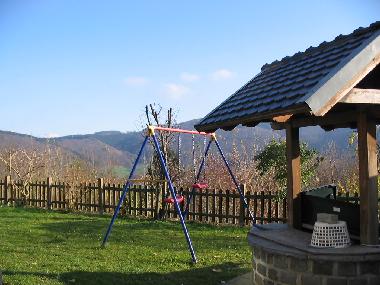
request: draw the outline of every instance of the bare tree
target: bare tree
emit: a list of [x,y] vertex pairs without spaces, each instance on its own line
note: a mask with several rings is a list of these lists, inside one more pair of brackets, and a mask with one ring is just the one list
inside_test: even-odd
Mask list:
[[74,207],[79,197],[80,193],[85,181],[94,181],[99,175],[97,168],[93,167],[90,162],[85,161],[66,153],[59,147],[58,147],[48,140],[44,147],[38,146],[14,146],[0,150],[0,174],[11,176],[11,186],[13,197],[16,197],[16,193],[20,193],[19,202],[24,205],[30,194],[30,187],[34,182],[44,180],[49,176],[55,181],[65,181],[66,186],[65,189],[69,207]]
[[[148,125],[153,125],[163,127],[171,128],[175,126],[176,122],[172,107],[171,109],[170,107],[166,112],[164,119],[162,114],[163,110],[162,106],[155,104],[151,104],[146,106],[145,111],[146,118]],[[174,173],[175,167],[173,166],[177,163],[178,159],[175,153],[171,148],[174,138],[174,134],[171,132],[156,132],[157,137],[160,145],[162,154],[171,174],[172,179],[175,181],[176,179]],[[147,174],[150,179],[157,180],[165,180],[165,176],[159,160],[158,156],[155,152],[147,167]]]
[[11,186],[14,192],[15,191],[19,190],[22,196],[22,200],[25,202],[29,195],[28,187],[32,182],[34,180],[40,176],[46,166],[46,153],[41,152],[37,149],[13,148],[3,150],[0,154],[0,161],[6,169],[6,174],[12,176]]

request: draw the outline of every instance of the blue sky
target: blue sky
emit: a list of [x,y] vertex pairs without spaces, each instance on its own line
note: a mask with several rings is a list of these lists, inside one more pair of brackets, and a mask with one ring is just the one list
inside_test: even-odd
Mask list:
[[145,105],[154,102],[159,103],[165,107],[172,106],[177,112],[177,121],[183,121],[202,117],[259,72],[261,66],[266,63],[333,39],[336,35],[349,33],[360,26],[366,26],[380,19],[380,0],[337,1],[158,1],[36,0],[0,0],[0,106],[1,112],[0,129],[40,136],[78,134],[106,130],[132,131],[140,129]]

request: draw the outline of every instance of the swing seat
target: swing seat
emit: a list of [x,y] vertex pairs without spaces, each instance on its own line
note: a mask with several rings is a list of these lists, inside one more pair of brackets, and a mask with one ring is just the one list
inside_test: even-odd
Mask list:
[[[174,198],[170,197],[168,197],[164,199],[164,201],[165,203],[174,204]],[[177,195],[176,198],[177,203],[183,203],[184,199],[185,198],[181,195]]]
[[196,183],[192,185],[192,188],[199,189],[203,189],[208,188],[208,184],[206,183],[202,182],[200,183]]

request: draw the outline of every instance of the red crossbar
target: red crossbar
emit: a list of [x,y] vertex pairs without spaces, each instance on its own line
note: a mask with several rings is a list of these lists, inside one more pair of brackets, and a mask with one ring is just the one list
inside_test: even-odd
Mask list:
[[174,132],[190,134],[203,135],[207,136],[211,136],[214,134],[212,133],[200,132],[196,131],[186,130],[182,129],[170,128],[155,126],[151,126],[155,129],[153,130],[163,131]]

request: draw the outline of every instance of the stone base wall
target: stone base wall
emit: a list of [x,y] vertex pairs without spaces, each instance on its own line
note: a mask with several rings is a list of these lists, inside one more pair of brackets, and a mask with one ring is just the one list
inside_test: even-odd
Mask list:
[[351,262],[328,260],[320,260],[309,257],[305,259],[296,257],[270,253],[262,248],[257,246],[252,247],[253,253],[252,266],[253,264],[253,273],[252,280],[254,285],[320,285],[354,285],[358,284],[369,285],[380,285],[380,261],[371,261]]

